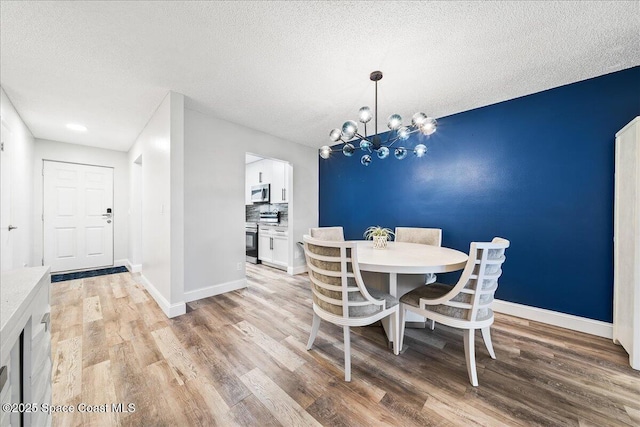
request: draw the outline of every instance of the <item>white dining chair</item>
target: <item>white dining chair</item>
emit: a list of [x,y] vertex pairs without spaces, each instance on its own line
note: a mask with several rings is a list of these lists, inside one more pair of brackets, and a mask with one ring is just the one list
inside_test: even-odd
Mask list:
[[[415,243],[441,247],[442,243],[442,229],[438,228],[401,227],[395,227],[395,241],[402,242]],[[435,273],[425,273],[425,284],[430,284],[436,282],[437,278]],[[430,329],[435,330],[435,321],[432,319],[426,319],[430,321]]]
[[309,235],[313,238],[322,240],[341,241],[345,241],[344,236],[343,227],[339,226],[333,227],[327,227],[309,228]]
[[[395,241],[400,242],[417,243],[440,247],[442,243],[442,229],[436,228],[427,228],[405,227],[395,227]],[[437,279],[435,273],[427,273],[425,276],[425,284],[434,283]]]
[[469,379],[473,386],[478,386],[475,358],[474,338],[476,330],[480,328],[485,345],[492,359],[496,359],[491,340],[490,327],[495,319],[491,308],[494,294],[498,286],[498,280],[502,272],[501,267],[506,258],[504,254],[511,242],[502,238],[496,237],[490,242],[471,242],[467,264],[459,280],[455,286],[436,283],[420,287],[400,297],[400,345],[403,345],[406,312],[410,311],[449,326],[463,330],[465,357]]
[[307,235],[303,237],[305,254],[312,291],[313,305],[313,320],[307,350],[311,349],[319,329],[321,319],[342,327],[344,338],[345,381],[351,381],[351,367],[350,326],[366,326],[386,317],[390,316],[395,355],[399,355],[399,301],[389,294],[365,287],[357,261],[357,241],[320,240]]

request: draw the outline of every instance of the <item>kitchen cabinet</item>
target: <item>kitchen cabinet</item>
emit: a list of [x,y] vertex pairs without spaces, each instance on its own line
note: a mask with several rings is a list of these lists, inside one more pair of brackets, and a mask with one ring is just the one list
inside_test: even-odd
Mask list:
[[275,264],[280,265],[286,268],[288,264],[288,238],[285,236],[274,236],[272,242],[272,263]]
[[288,185],[289,171],[289,167],[288,163],[279,161],[272,161],[272,170],[271,193],[271,203],[288,203],[289,199],[289,190]]
[[272,178],[272,169],[273,171],[272,161],[268,159],[263,160],[247,164],[248,178],[248,182],[252,185],[267,184],[271,182]]
[[[0,303],[1,326],[0,331],[1,340],[0,345],[0,400],[2,404],[13,404],[26,403],[34,405],[39,409],[44,405],[51,405],[52,398],[51,381],[52,372],[50,318],[50,275],[49,267],[35,267],[14,270],[2,273],[0,282],[2,287],[2,299]],[[41,410],[23,413],[4,411],[0,411],[0,426],[40,426],[51,425],[51,415]]]
[[246,164],[245,175],[245,204],[248,205],[252,204],[251,197],[251,187],[260,184],[270,184],[270,203],[289,203],[290,192],[288,187],[289,173],[290,165],[285,162],[267,159],[258,161]]
[[259,244],[258,248],[259,254],[259,260],[265,264],[280,268],[287,269],[288,265],[289,243],[288,231],[284,228],[271,226],[261,226],[259,229]]
[[271,182],[273,168],[271,160],[263,160],[246,164],[245,173],[245,204],[248,205],[252,204],[251,197],[251,187],[262,184],[267,184]]

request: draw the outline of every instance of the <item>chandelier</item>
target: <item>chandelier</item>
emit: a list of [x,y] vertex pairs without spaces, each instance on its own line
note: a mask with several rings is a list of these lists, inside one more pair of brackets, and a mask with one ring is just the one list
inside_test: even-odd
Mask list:
[[[366,106],[359,109],[359,120],[363,125],[363,134],[359,133],[358,125],[354,120],[348,120],[342,125],[342,129],[334,128],[329,135],[332,142],[343,141],[342,153],[349,158],[354,155],[357,149],[352,140],[356,143],[359,149],[365,152],[360,161],[362,165],[367,166],[371,163],[373,152],[380,160],[389,157],[391,148],[394,150],[394,157],[399,160],[406,158],[409,152],[408,148],[400,144],[408,139],[411,134],[418,132],[428,136],[434,133],[437,127],[437,120],[421,112],[416,113],[412,116],[411,125],[403,126],[402,117],[398,114],[393,114],[387,118],[387,125],[390,130],[384,140],[378,133],[378,83],[384,75],[381,71],[375,71],[370,74],[370,80],[375,81],[375,107],[373,115],[370,108]],[[416,157],[423,157],[427,151],[427,147],[421,143],[413,147],[413,152]],[[333,150],[330,146],[326,145],[319,149],[320,156],[324,159],[328,159]],[[367,131],[367,123],[375,118],[373,135],[369,135]],[[397,141],[401,141],[396,148],[392,147]]]

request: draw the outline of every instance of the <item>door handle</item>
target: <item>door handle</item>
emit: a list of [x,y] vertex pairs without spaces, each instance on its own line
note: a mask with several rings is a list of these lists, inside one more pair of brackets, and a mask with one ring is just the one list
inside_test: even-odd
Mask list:
[[19,227],[15,226],[9,225],[8,227],[8,231],[11,231],[18,228]]
[[106,213],[101,215],[106,218],[111,218],[112,214],[110,213]]
[[284,202],[285,198],[285,190],[283,187],[282,192],[282,199]]

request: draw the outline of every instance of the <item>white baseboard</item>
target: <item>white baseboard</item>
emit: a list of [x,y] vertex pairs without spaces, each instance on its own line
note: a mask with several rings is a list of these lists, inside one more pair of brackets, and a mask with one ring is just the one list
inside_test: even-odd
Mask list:
[[114,260],[114,264],[113,262],[114,267],[127,266],[128,266],[129,262],[129,260],[127,259],[122,259],[118,260]]
[[[115,266],[123,265],[132,273],[140,273],[142,270],[142,264],[132,264],[130,263],[132,262],[127,259],[122,259],[124,260],[119,260],[115,262]],[[123,264],[118,264],[121,263]]]
[[303,273],[307,271],[307,267],[306,265],[302,265],[300,266],[292,267],[288,267],[287,269],[287,273],[290,275],[295,275]]
[[186,313],[186,304],[184,301],[182,302],[171,304],[166,299],[155,287],[144,275],[140,275],[142,282],[145,287],[168,318],[176,317],[182,315]]
[[199,289],[192,291],[185,292],[184,295],[185,302],[190,302],[209,297],[222,294],[228,292],[247,287],[247,283],[246,278],[238,280],[215,285]]
[[499,300],[494,300],[492,308],[495,312],[506,314],[522,318],[556,326],[593,335],[611,339],[613,336],[613,324],[605,322],[582,317],[563,313],[520,304]]

